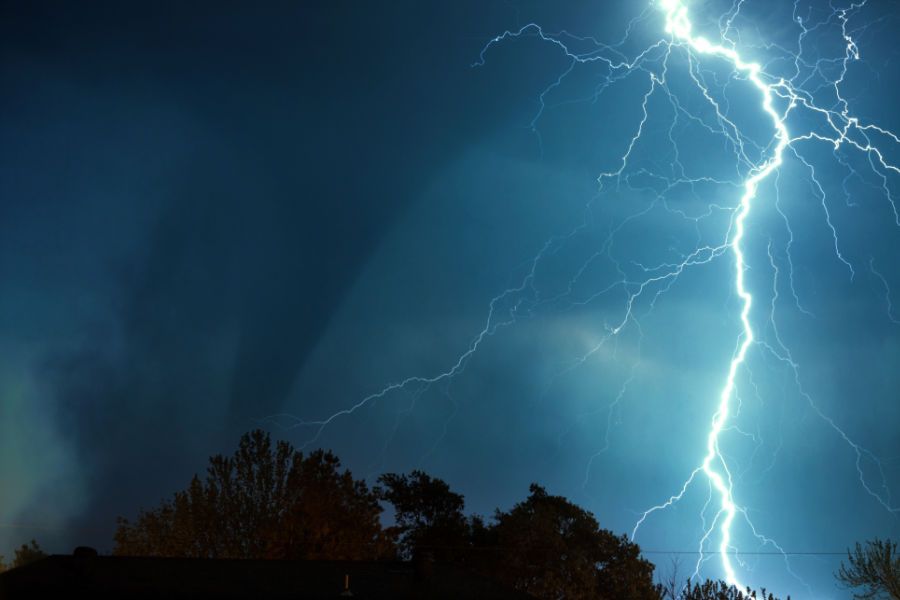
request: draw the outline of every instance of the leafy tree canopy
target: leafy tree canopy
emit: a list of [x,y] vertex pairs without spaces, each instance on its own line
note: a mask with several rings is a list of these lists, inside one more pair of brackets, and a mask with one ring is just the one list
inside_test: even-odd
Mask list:
[[[24,544],[15,551],[14,559],[12,564],[12,568],[18,568],[46,557],[48,555],[40,547],[38,543],[33,538],[29,544]],[[2,557],[0,557],[0,563],[2,563]]]
[[456,562],[539,598],[642,600],[658,600],[659,594],[652,581],[653,565],[641,558],[638,546],[600,527],[592,515],[562,497],[550,495],[539,485],[531,485],[529,497],[508,511],[497,510],[491,521],[465,516],[463,496],[452,491],[446,483],[419,471],[414,471],[409,475],[386,474],[380,478],[379,495],[394,506],[397,533],[404,557],[424,554]]
[[[694,583],[688,581],[680,591],[674,591],[670,588],[663,591],[662,598],[676,600],[778,600],[773,594],[769,593],[763,588],[758,593],[748,588],[744,592],[722,581],[707,581]],[[789,595],[786,600],[791,600]]]
[[305,456],[283,441],[273,445],[267,433],[257,430],[242,436],[237,450],[232,457],[211,456],[205,480],[195,475],[188,487],[154,509],[141,511],[134,522],[119,517],[113,554],[182,557],[239,558],[347,559],[377,559],[392,555],[394,545],[380,523],[381,507],[375,494],[360,480],[354,480],[349,470],[340,471],[340,460],[329,452],[318,450]]
[[412,558],[416,552],[427,551],[433,556],[446,557],[456,548],[469,546],[470,524],[464,513],[464,497],[450,490],[449,485],[440,479],[432,477],[421,471],[415,470],[409,476],[390,473],[380,476],[377,491],[379,497],[393,506],[395,513],[395,525],[392,530],[398,538],[401,557]]
[[510,585],[541,598],[632,600],[656,599],[658,595],[652,580],[654,565],[640,557],[639,546],[600,527],[593,515],[562,497],[548,494],[544,488],[532,483],[528,497],[507,512],[497,511],[487,537],[502,550],[494,555],[500,577]]

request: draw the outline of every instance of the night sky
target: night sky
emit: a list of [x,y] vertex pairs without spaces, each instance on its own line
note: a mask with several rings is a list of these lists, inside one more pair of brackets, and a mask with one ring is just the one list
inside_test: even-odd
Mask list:
[[[722,131],[738,131],[749,162],[762,162],[771,150],[772,127],[759,112],[759,94],[716,59],[697,65],[676,49],[667,64],[656,50],[634,69],[612,69],[602,60],[574,61],[564,52],[630,61],[665,37],[665,12],[642,2],[457,1],[403,2],[2,3],[0,32],[0,555],[33,537],[54,553],[85,543],[109,551],[117,515],[131,516],[183,487],[214,452],[231,452],[242,432],[262,426],[299,447],[331,447],[359,478],[422,467],[465,495],[469,511],[486,514],[524,498],[533,480],[593,511],[602,526],[629,535],[643,512],[677,494],[706,452],[706,435],[741,330],[732,254],[723,251],[645,288],[619,331],[638,284],[683,262],[698,248],[723,244],[748,171]],[[874,153],[799,141],[776,176],[759,187],[744,244],[756,342],[736,378],[738,410],[720,438],[742,514],[733,527],[741,557],[741,581],[800,599],[849,597],[832,582],[842,556],[801,554],[782,557],[746,524],[790,553],[832,553],[874,536],[900,537],[900,223],[900,175],[882,166]],[[840,18],[849,1],[691,1],[698,28],[716,40],[722,25],[744,54],[809,94],[819,106],[900,132],[900,7],[890,0],[872,1]],[[700,476],[676,506],[648,517],[635,538],[665,576],[677,557],[683,577],[693,571],[704,530],[714,516],[708,483]],[[814,111],[799,111],[787,121],[792,133],[828,133]],[[724,128],[690,76],[704,80],[734,129]],[[900,164],[900,142],[872,133],[886,163]],[[847,33],[860,53],[842,75]],[[709,554],[700,575],[721,578],[719,560]],[[665,70],[665,87],[646,95]]]

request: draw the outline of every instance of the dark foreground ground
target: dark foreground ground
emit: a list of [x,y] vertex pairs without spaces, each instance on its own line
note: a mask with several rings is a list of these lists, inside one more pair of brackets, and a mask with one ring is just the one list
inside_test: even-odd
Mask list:
[[449,564],[430,561],[398,562],[216,560],[206,559],[153,558],[98,556],[88,550],[71,555],[54,555],[17,569],[0,574],[0,599],[63,598],[105,599],[119,598],[140,599],[184,598],[201,599],[335,599],[342,598],[377,599],[461,598],[526,600],[528,596]]

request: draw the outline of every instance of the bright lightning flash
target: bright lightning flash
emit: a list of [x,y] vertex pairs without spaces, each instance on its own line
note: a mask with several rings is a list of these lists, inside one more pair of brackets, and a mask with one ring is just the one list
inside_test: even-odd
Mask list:
[[[741,244],[744,235],[745,221],[751,209],[759,184],[773,173],[783,163],[783,153],[789,142],[789,136],[785,123],[785,115],[779,115],[774,108],[775,85],[766,83],[760,77],[761,65],[744,62],[736,51],[693,35],[687,9],[680,0],[665,0],[663,6],[667,10],[666,30],[676,38],[688,44],[700,54],[719,56],[729,61],[738,71],[743,72],[762,95],[762,109],[771,117],[775,130],[776,144],[771,158],[757,168],[744,184],[744,191],[734,223],[734,232],[729,245],[734,256],[735,272],[735,289],[743,304],[740,316],[743,329],[739,348],[732,359],[707,440],[707,452],[701,467],[721,497],[721,537],[719,552],[728,583],[742,589],[728,555],[730,548],[732,523],[738,510],[733,498],[731,478],[719,449],[719,437],[729,417],[737,374],[755,337],[749,318],[753,298],[745,285],[745,262]],[[724,474],[715,467],[720,464]],[[784,88],[784,81],[777,83]]]
[[[761,108],[771,120],[775,131],[771,156],[761,164],[754,167],[743,185],[743,193],[734,223],[734,231],[728,244],[734,258],[735,278],[735,291],[742,303],[740,315],[742,330],[738,348],[732,359],[707,438],[707,452],[700,467],[720,496],[720,510],[714,521],[719,522],[720,538],[718,552],[727,582],[739,589],[743,589],[729,555],[731,551],[731,527],[737,512],[745,512],[735,504],[731,474],[719,448],[719,440],[731,412],[735,391],[736,377],[754,340],[754,332],[749,318],[753,297],[745,284],[745,259],[741,244],[745,234],[745,223],[760,184],[774,173],[782,165],[784,153],[792,141],[785,123],[788,115],[799,103],[825,115],[835,134],[833,139],[811,133],[798,139],[814,138],[833,142],[835,149],[848,142],[864,152],[874,153],[883,167],[896,173],[897,168],[885,162],[880,152],[870,144],[863,146],[849,140],[848,131],[853,127],[858,127],[858,121],[847,114],[846,105],[841,115],[846,124],[841,130],[835,126],[827,111],[816,108],[784,79],[765,81],[760,64],[745,61],[736,49],[712,42],[701,36],[694,35],[688,9],[682,0],[662,0],[662,7],[666,12],[666,31],[699,54],[719,57],[729,62],[736,71],[744,74],[761,95]],[[677,497],[644,513],[635,528],[635,533],[649,514],[667,506],[680,497],[696,475],[696,470]],[[846,14],[843,13],[845,37],[847,44],[847,58],[859,56],[855,44],[846,33]],[[788,99],[787,107],[781,115],[774,109],[775,98]],[[859,456],[859,447],[848,440]],[[836,253],[845,262],[835,242]],[[842,98],[836,81],[837,97]]]

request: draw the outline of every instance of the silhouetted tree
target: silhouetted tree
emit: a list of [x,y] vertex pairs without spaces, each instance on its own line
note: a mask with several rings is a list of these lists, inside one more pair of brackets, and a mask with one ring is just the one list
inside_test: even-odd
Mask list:
[[[186,489],[179,491],[152,510],[141,510],[135,522],[119,517],[114,554],[183,557],[365,560],[397,557],[412,558],[422,553],[469,568],[539,598],[575,600],[776,600],[770,595],[743,594],[721,582],[690,583],[676,592],[675,575],[670,586],[653,585],[653,565],[641,557],[638,545],[599,526],[592,514],[560,496],[551,495],[537,484],[531,484],[529,496],[506,511],[497,510],[489,523],[477,516],[466,517],[463,496],[451,490],[448,484],[421,471],[382,475],[373,491],[346,471],[332,453],[318,450],[305,456],[283,441],[273,445],[268,434],[259,430],[243,435],[233,457],[211,456],[205,479],[195,475]],[[386,531],[380,524],[381,501],[392,504],[396,523]],[[41,551],[34,541],[16,552],[16,563]]]
[[24,544],[15,551],[14,559],[12,564],[12,568],[18,568],[46,557],[47,555],[40,547],[38,543],[33,538],[29,544]]
[[391,473],[382,475],[378,480],[379,486],[376,490],[381,499],[390,503],[395,509],[395,524],[391,529],[397,538],[401,557],[411,558],[418,553],[426,552],[437,558],[447,559],[461,556],[456,550],[471,546],[470,524],[464,512],[464,497],[452,491],[447,483],[440,479],[432,477],[421,471],[415,470],[409,476]]
[[270,555],[281,558],[302,559],[359,560],[395,557],[395,547],[391,535],[382,529],[380,518],[382,510],[377,495],[370,491],[364,481],[353,479],[349,471],[339,472],[340,462],[332,453],[317,451],[311,454],[288,476],[288,489],[293,490],[287,510],[272,537]]
[[257,430],[242,436],[238,449],[232,457],[212,456],[204,481],[195,475],[187,488],[152,510],[141,510],[134,523],[120,517],[115,535],[114,555],[127,555],[232,558],[373,559],[391,556],[395,547],[380,523],[381,505],[363,481],[354,480],[349,471],[340,472],[340,461],[330,452],[317,450],[305,457],[283,440],[273,446],[267,433]]
[[496,511],[494,524],[488,527],[488,540],[501,551],[494,553],[490,571],[507,584],[540,598],[553,599],[655,600],[660,596],[652,580],[654,565],[640,557],[639,546],[600,527],[593,515],[560,496],[549,495],[544,488],[532,483],[529,497],[506,512]]
[[640,557],[638,546],[599,527],[593,516],[564,498],[550,495],[541,486],[531,485],[529,497],[506,512],[497,510],[492,521],[488,523],[478,516],[466,517],[463,496],[452,491],[446,482],[414,470],[410,475],[386,474],[379,479],[378,496],[395,506],[395,530],[404,558],[423,553],[461,564],[539,598],[631,600],[659,600],[659,591],[652,581],[653,565]]
[[897,554],[897,544],[887,540],[881,540],[876,538],[863,546],[857,543],[853,552],[848,551],[848,564],[842,563],[836,577],[847,588],[860,590],[853,593],[856,599],[872,599],[888,597],[895,600],[900,600],[900,558]]
[[[683,585],[678,574],[680,563],[677,559],[672,562],[671,575],[659,586],[660,600],[779,600],[763,588],[757,593],[748,588],[743,592],[723,581],[716,581],[708,580],[701,582],[692,582],[689,578]],[[786,600],[791,600],[789,595]]]
[[[689,580],[682,589],[676,592],[667,586],[661,597],[676,600],[778,600],[773,594],[769,593],[763,588],[758,593],[748,588],[743,592],[734,587],[722,581],[715,581],[708,580],[692,584]],[[786,600],[791,600],[789,595]]]

